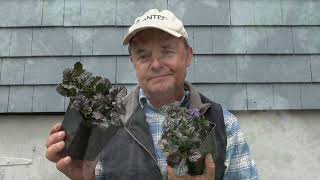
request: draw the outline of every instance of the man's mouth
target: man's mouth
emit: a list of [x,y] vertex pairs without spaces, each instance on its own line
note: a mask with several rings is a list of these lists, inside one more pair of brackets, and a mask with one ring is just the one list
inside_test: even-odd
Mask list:
[[154,76],[150,78],[149,79],[149,80],[160,79],[167,76],[172,75],[170,74],[163,74],[165,75],[160,75]]

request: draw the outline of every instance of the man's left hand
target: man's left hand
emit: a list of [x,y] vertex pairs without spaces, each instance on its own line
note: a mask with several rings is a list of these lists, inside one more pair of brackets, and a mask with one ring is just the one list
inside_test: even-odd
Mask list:
[[169,180],[214,180],[215,170],[215,165],[212,158],[211,154],[209,154],[206,156],[205,163],[205,167],[204,172],[202,175],[192,176],[188,175],[180,176],[176,176],[173,170],[170,166],[167,167],[168,177]]

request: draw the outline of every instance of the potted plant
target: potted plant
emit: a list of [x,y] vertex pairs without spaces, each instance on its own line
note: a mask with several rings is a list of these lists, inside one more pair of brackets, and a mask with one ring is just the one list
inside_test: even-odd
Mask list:
[[65,153],[75,159],[82,160],[95,160],[99,154],[110,139],[122,125],[121,117],[125,112],[125,108],[122,99],[127,93],[126,87],[120,86],[113,86],[108,79],[99,76],[95,76],[91,73],[85,70],[80,62],[76,62],[73,69],[66,68],[63,73],[63,82],[59,84],[56,89],[59,94],[71,98],[61,126],[66,133],[65,143],[66,143]]
[[192,176],[197,175],[202,175],[204,168],[204,164],[205,158],[208,153],[211,153],[214,161],[217,156],[216,144],[215,139],[214,129],[215,125],[208,120],[204,115],[202,110],[196,109],[188,109],[184,107],[181,107],[175,104],[171,104],[166,106],[162,107],[160,111],[164,114],[165,118],[162,125],[163,127],[163,133],[161,138],[159,142],[160,147],[163,151],[167,157],[167,164],[172,167],[177,175],[180,176],[184,175],[187,173]]

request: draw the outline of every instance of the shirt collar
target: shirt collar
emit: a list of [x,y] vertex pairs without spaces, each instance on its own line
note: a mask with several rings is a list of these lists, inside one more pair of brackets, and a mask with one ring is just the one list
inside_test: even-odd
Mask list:
[[[146,97],[142,88],[140,88],[139,91],[139,102],[141,107],[144,108],[150,107],[151,108],[155,110],[157,110],[157,108],[153,107],[153,106],[147,97]],[[187,90],[184,91],[184,96],[182,98],[179,102],[180,107],[182,105],[188,104],[187,103],[188,99],[189,101],[190,92]]]

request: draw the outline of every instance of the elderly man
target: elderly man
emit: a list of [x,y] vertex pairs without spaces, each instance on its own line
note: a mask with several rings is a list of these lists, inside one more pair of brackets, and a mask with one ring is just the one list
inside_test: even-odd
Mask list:
[[[192,63],[192,50],[187,41],[188,35],[181,21],[171,12],[167,10],[160,11],[152,9],[136,19],[134,24],[130,27],[128,33],[124,39],[123,44],[129,44],[130,58],[135,70],[138,83],[137,88],[126,97],[126,114],[123,120],[126,130],[119,130],[102,153],[99,162],[85,162],[73,160],[68,156],[64,157],[60,153],[64,148],[64,138],[65,134],[61,129],[61,124],[54,125],[48,139],[46,156],[50,161],[55,162],[58,169],[70,178],[75,180],[86,179],[160,179],[168,177],[170,179],[213,179],[217,180],[224,179],[258,179],[257,171],[254,162],[251,157],[248,146],[244,139],[243,134],[240,130],[238,121],[232,114],[218,104],[208,99],[197,91],[190,83],[185,80],[188,66]],[[159,108],[174,102],[188,108],[206,108],[205,116],[215,125],[215,136],[217,147],[218,156],[214,162],[209,153],[205,160],[205,169],[203,175],[193,176],[177,176],[174,172],[166,163],[166,159],[159,147],[158,142],[161,136],[162,130],[161,124],[164,119],[163,115],[159,113]]]

